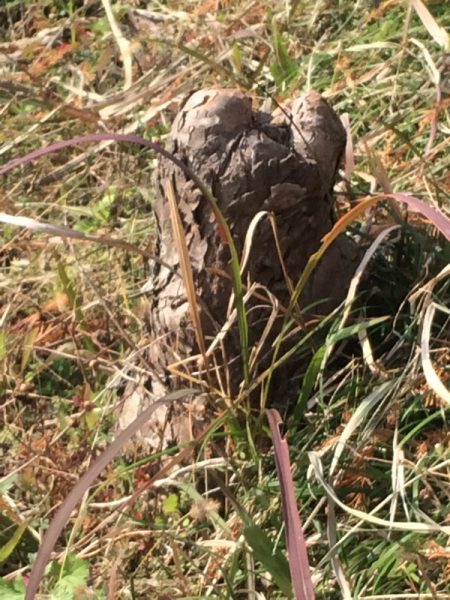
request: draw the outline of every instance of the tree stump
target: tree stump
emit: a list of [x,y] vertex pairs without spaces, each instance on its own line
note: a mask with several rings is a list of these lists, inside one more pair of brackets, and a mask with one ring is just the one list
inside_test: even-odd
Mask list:
[[[246,308],[251,356],[251,377],[255,378],[271,362],[273,342],[280,330],[291,295],[291,282],[295,286],[310,256],[319,248],[322,238],[332,227],[332,188],[346,142],[345,131],[337,115],[318,93],[310,92],[294,101],[291,111],[282,111],[275,117],[252,108],[252,99],[238,90],[214,89],[198,91],[190,97],[175,118],[166,148],[184,163],[210,188],[227,223],[240,257],[247,237],[252,241],[243,280],[247,291]],[[209,368],[214,376],[213,385],[229,396],[235,396],[241,388],[243,378],[238,327],[232,317],[230,252],[210,205],[193,181],[171,161],[162,157],[155,174],[156,194],[154,208],[157,226],[157,256],[162,261],[154,264],[149,319],[153,343],[149,352],[150,362],[158,377],[147,387],[154,398],[184,382],[170,374],[169,366],[200,353],[190,316],[166,190],[167,181],[173,185],[190,260],[197,298],[197,308],[206,347],[211,347]],[[344,299],[360,253],[349,238],[342,236],[330,248],[303,290],[299,303],[305,309],[316,303],[306,314],[327,314]],[[286,403],[297,396],[291,379],[298,373],[300,361],[292,360],[275,373],[273,389]],[[206,364],[186,361],[186,369],[205,379]],[[155,442],[169,413],[164,409],[150,437]],[[172,432],[165,438],[179,438],[181,433]],[[292,337],[287,344],[293,345],[297,340]],[[181,422],[187,418],[180,413]]]

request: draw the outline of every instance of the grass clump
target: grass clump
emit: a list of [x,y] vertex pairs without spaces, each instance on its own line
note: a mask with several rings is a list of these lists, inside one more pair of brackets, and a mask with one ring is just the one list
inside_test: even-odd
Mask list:
[[[324,93],[339,113],[349,113],[355,165],[345,186],[337,190],[337,217],[357,205],[362,195],[404,191],[449,212],[448,63],[446,55],[412,7],[402,2],[285,2],[161,3],[152,8],[142,1],[113,7],[123,35],[129,41],[133,58],[132,85],[125,87],[125,62],[102,2],[37,2],[16,1],[0,7],[0,65],[7,73],[0,83],[2,143],[0,153],[2,162],[59,140],[104,130],[139,134],[161,142],[185,94],[210,85],[243,86],[259,101],[275,104],[311,87]],[[343,311],[330,318],[328,338],[295,382],[300,403],[284,416],[295,486],[317,598],[448,598],[448,482],[449,448],[448,409],[426,369],[425,347],[437,378],[449,388],[448,241],[415,213],[379,246],[368,270],[369,289],[354,302],[350,328],[339,332]],[[147,323],[148,299],[139,292],[150,276],[147,259],[122,248],[88,244],[4,225],[0,233],[0,340],[1,450],[0,495],[0,589],[5,597],[21,598],[44,530],[70,490],[114,436],[124,378],[137,379],[147,372],[142,350],[150,343]],[[259,411],[232,401],[217,424],[196,447],[194,463],[180,464],[149,488],[160,455],[148,456],[134,445],[104,469],[60,538],[40,594],[55,598],[292,598],[285,547],[281,497],[268,425]],[[153,156],[146,152],[105,143],[96,147],[67,149],[7,174],[1,181],[1,212],[74,228],[85,233],[125,240],[150,252],[155,238],[151,212]],[[387,203],[359,218],[358,235],[370,245],[382,229],[396,224],[396,216]],[[443,31],[450,29],[450,14],[444,1],[428,6]],[[184,448],[166,449],[165,461]]]

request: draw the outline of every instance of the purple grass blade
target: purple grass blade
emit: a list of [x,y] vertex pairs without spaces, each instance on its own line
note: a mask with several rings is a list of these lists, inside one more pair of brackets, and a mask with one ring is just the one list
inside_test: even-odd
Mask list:
[[140,136],[132,134],[99,133],[80,136],[51,144],[49,146],[35,150],[23,156],[11,160],[7,164],[0,168],[0,176],[5,174],[17,167],[22,166],[36,159],[63,149],[90,142],[97,142],[112,141],[130,143],[140,145],[153,150],[171,161],[183,171],[185,175],[193,181],[206,198],[210,198],[210,192],[203,183],[187,165],[168,151],[158,144],[145,139]]
[[403,193],[392,193],[390,194],[386,194],[385,197],[392,198],[397,201],[403,202],[407,204],[410,210],[420,213],[424,216],[450,241],[450,218],[437,208],[413,196]]
[[184,398],[189,394],[197,393],[192,389],[181,389],[166,395],[163,399],[156,401],[144,411],[124,430],[116,438],[101,454],[73,488],[55,514],[45,534],[33,565],[28,583],[24,600],[34,600],[53,549],[71,514],[83,497],[86,491],[90,488],[101,473],[129,440],[148,420],[153,412],[162,405],[169,404]]
[[291,576],[296,600],[311,600],[315,599],[303,529],[297,507],[291,470],[287,440],[281,437],[279,427],[282,421],[278,411],[274,409],[267,409],[266,414],[271,429],[278,475],[280,483],[284,518],[286,531],[286,540]]

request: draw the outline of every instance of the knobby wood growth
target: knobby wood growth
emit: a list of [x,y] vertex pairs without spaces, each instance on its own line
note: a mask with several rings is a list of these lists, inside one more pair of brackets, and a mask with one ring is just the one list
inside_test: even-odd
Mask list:
[[[252,108],[252,98],[237,90],[214,89],[197,91],[188,99],[175,118],[167,145],[168,150],[186,163],[211,190],[228,225],[240,257],[247,235],[252,242],[244,276],[252,379],[271,364],[274,341],[280,330],[292,290],[309,258],[319,247],[321,239],[332,227],[332,188],[346,142],[346,134],[338,116],[318,93],[310,92],[294,101],[291,109],[272,115]],[[146,388],[147,403],[179,385],[179,380],[168,367],[187,359],[178,369],[205,379],[205,364],[188,358],[199,354],[198,340],[193,327],[180,265],[180,256],[166,193],[168,181],[173,186],[195,285],[198,315],[206,347],[215,347],[208,360],[212,383],[231,397],[238,393],[243,378],[237,322],[233,315],[230,251],[210,206],[197,188],[176,165],[162,157],[155,174],[156,194],[154,205],[157,227],[157,253],[162,262],[154,265],[149,314],[150,331],[153,342],[149,350],[149,360],[155,376],[141,384],[141,391],[128,389],[121,421],[123,427],[140,409]],[[313,274],[298,302],[308,315],[326,314],[343,300],[360,252],[349,238],[341,237],[332,246]],[[161,410],[143,434],[152,447],[171,440],[179,442],[192,435],[193,423],[205,417],[205,399],[197,398],[186,414],[186,408]],[[274,373],[272,401],[278,405],[295,397],[301,360],[293,358]],[[248,234],[260,211],[265,211],[252,233]],[[285,349],[297,342],[294,334],[284,345]],[[304,333],[299,326],[297,338]]]

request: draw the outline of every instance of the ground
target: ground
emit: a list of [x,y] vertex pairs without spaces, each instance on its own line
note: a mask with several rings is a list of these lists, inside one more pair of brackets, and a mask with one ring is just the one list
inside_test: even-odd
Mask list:
[[[250,94],[255,104],[274,108],[309,88],[321,92],[340,115],[346,115],[351,140],[336,188],[336,220],[357,207],[368,196],[390,191],[407,193],[448,215],[450,190],[449,46],[450,10],[445,1],[422,2],[333,0],[293,2],[237,1],[122,2],[63,0],[17,0],[0,5],[0,166],[31,151],[62,140],[100,132],[133,133],[163,143],[177,110],[195,89],[214,86],[238,87]],[[404,214],[404,205],[380,204],[352,219],[348,232],[367,249],[378,243],[345,326],[340,311],[321,324],[322,342],[292,385],[298,387],[298,402],[283,418],[316,598],[449,598],[449,490],[450,438],[448,429],[449,331],[448,240],[421,213],[410,213],[399,229],[379,237]],[[148,281],[155,240],[152,210],[155,153],[136,145],[101,142],[60,149],[1,176],[0,214],[25,217],[55,226],[42,233],[3,218],[0,255],[1,471],[0,589],[3,598],[22,598],[41,539],[57,509],[99,454],[115,438],[125,380],[144,375],[148,366],[139,357],[150,342],[146,318],[149,297],[140,291]],[[106,466],[65,525],[40,588],[42,598],[223,598],[282,599],[292,597],[281,498],[270,431],[263,411],[264,392],[259,411],[238,397],[218,405],[216,425],[192,449],[190,461],[178,446],[164,452],[176,457],[174,469],[150,483],[160,458],[131,443]],[[101,239],[85,241],[70,237],[63,227]]]

